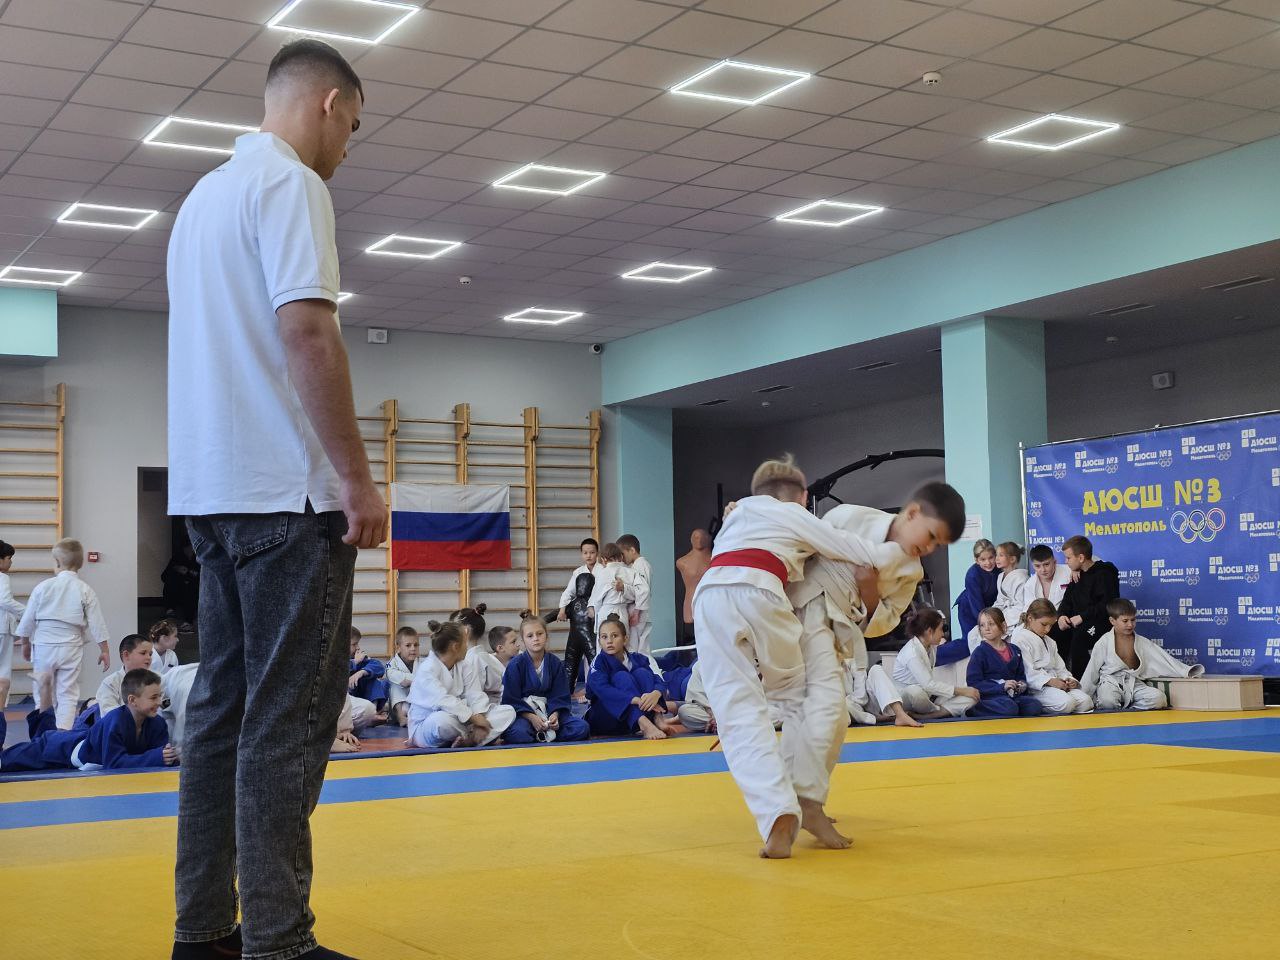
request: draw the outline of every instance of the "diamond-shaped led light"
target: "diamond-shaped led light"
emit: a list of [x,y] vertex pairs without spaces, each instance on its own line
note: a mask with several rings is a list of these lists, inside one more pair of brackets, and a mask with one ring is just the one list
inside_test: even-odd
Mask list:
[[0,282],[48,287],[65,287],[80,277],[82,272],[76,271],[14,266],[7,266],[0,270]]
[[377,44],[384,40],[419,9],[416,5],[386,0],[292,0],[266,23],[268,27],[285,30],[308,36],[367,44]]
[[604,178],[607,173],[531,163],[494,181],[493,187],[564,196],[574,193]]
[[566,311],[531,307],[503,317],[504,321],[548,325],[557,325],[583,316],[583,312]]
[[78,202],[73,204],[57,218],[56,222],[82,226],[132,231],[140,228],[158,215],[159,211],[146,209],[103,205]]
[[654,262],[621,274],[624,279],[642,280],[669,283],[682,283],[710,272],[715,268],[708,266]]
[[884,207],[824,200],[814,202],[780,215],[776,219],[783,222],[830,227],[842,227],[856,221],[883,211]]
[[170,116],[163,121],[146,136],[142,142],[150,145],[221,154],[234,154],[234,140],[242,134],[258,132],[259,127]]
[[1058,150],[1075,145],[1119,128],[1121,124],[1090,120],[1055,114],[1050,114],[987,137],[987,142],[1002,143],[1043,150]]
[[809,73],[730,60],[724,60],[692,76],[670,88],[671,93],[743,105],[756,105],[811,77]]
[[409,258],[431,260],[443,255],[461,246],[462,242],[393,234],[378,241],[366,249],[366,253],[379,255],[405,257]]

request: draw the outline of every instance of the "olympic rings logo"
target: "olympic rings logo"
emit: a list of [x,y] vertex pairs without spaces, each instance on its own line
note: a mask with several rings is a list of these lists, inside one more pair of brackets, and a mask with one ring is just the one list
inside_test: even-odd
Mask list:
[[1191,544],[1198,540],[1209,543],[1226,527],[1226,517],[1224,511],[1216,507],[1206,512],[1197,509],[1187,513],[1178,510],[1170,518],[1170,526],[1184,543]]

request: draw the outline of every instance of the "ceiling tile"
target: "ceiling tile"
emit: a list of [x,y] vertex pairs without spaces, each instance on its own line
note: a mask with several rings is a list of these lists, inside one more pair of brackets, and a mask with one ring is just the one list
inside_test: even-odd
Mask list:
[[1280,12],[1271,0],[1225,0],[1225,2],[1220,2],[1220,6],[1233,11],[1273,20],[1280,21]]
[[1241,63],[1270,70],[1280,70],[1280,43],[1273,34],[1221,51],[1214,58],[1235,63]]
[[518,3],[514,3],[509,0],[432,0],[431,6],[432,10],[450,11],[493,20],[532,25],[563,4],[563,0],[522,0]]
[[531,104],[496,125],[496,130],[531,135],[544,134],[550,132],[563,139],[577,139],[600,128],[609,121],[601,115],[555,109]]
[[832,0],[789,0],[785,3],[780,3],[775,0],[704,0],[699,8],[708,12],[725,14],[745,19],[783,25],[792,24],[828,5]]
[[628,46],[588,70],[587,74],[593,77],[658,89],[667,89],[684,79],[704,69],[714,63],[711,59],[638,46]]
[[739,161],[747,165],[797,171],[807,170],[820,164],[826,163],[843,154],[845,150],[790,143],[777,143]]
[[[870,44],[844,37],[830,36],[803,30],[782,30],[744,51],[738,59],[753,63],[775,66],[812,73],[816,73],[842,61],[867,48]],[[809,95],[815,83],[811,80],[789,91],[796,92],[802,89]]]
[[1208,9],[1144,35],[1138,41],[1146,45],[1197,56],[1207,56],[1276,31],[1276,23],[1217,9]]
[[444,12],[434,5],[431,9],[425,9],[397,29],[386,41],[390,46],[447,54],[458,57],[480,59],[489,55],[520,33],[520,27],[509,24]]
[[1138,161],[1150,161],[1158,164],[1175,165],[1200,159],[1233,148],[1235,144],[1213,139],[1190,137],[1182,137],[1164,145],[1136,155],[1130,159]]
[[571,0],[553,14],[538,23],[540,27],[585,36],[627,42],[635,41],[678,15],[680,10],[669,6],[637,0]]
[[[278,0],[217,0],[216,11],[218,16],[242,21],[257,25],[263,24],[282,8],[283,4]],[[195,13],[208,13],[210,6],[208,0],[156,0],[151,5],[158,7]],[[128,0],[133,3],[147,4],[141,0]]]
[[1094,0],[970,0],[965,6],[971,11],[1030,23],[1043,24],[1060,18],[1096,1]]
[[191,87],[198,87],[224,63],[221,58],[119,42],[95,68],[97,72],[105,75]]
[[1128,40],[1200,11],[1201,7],[1175,0],[1144,0],[1140,4],[1128,0],[1099,0],[1099,2],[1055,22],[1055,28],[1117,39]]
[[521,104],[516,102],[442,92],[435,92],[409,109],[405,115],[413,119],[482,128],[491,127],[521,108]]
[[916,161],[906,158],[891,157],[862,152],[853,152],[813,168],[813,173],[829,176],[860,180],[877,180],[914,165]]
[[1027,25],[953,9],[893,38],[895,44],[912,49],[922,50],[951,57],[969,57],[1007,41],[1027,31]]
[[1189,101],[1171,109],[1143,119],[1141,126],[1157,130],[1183,134],[1198,134],[1215,127],[1253,115],[1254,111],[1247,108],[1203,101]]
[[107,40],[74,36],[69,34],[28,29],[0,24],[0,59],[10,62],[73,70],[88,70],[112,45]]
[[[1036,74],[1028,70],[970,60],[956,62],[946,67],[937,95],[972,100],[983,100],[998,92],[1034,78]],[[932,94],[918,79],[913,86],[918,92],[927,91]]]
[[621,49],[621,44],[612,41],[596,40],[574,35],[537,29],[526,31],[508,43],[489,58],[496,62],[560,72],[579,73],[599,63]]
[[27,126],[44,126],[61,105],[56,101],[0,94],[0,123]]
[[659,94],[655,90],[632,85],[581,77],[575,77],[562,84],[549,95],[540,100],[546,105],[613,116],[626,113]]
[[724,189],[685,184],[653,197],[653,203],[700,209],[711,209],[741,197],[741,192]]
[[1113,185],[1161,171],[1166,167],[1162,164],[1124,158],[1109,161],[1105,163],[1074,174],[1072,178],[1098,183]]
[[829,7],[798,23],[801,28],[817,32],[844,36],[870,41],[883,41],[943,13],[938,7],[906,0],[878,0],[871,4],[858,0],[839,0]]
[[[1242,65],[1221,63],[1215,61],[1202,59],[1137,84],[1140,88],[1177,96],[1204,98],[1264,76],[1264,71]],[[1274,86],[1274,78],[1268,78],[1266,82]]]
[[761,105],[741,110],[712,125],[714,130],[769,139],[784,139],[829,119],[822,115]]
[[791,139],[794,142],[848,150],[856,150],[901,132],[904,128],[903,126],[849,118],[832,118],[794,135]]
[[905,131],[864,148],[869,152],[923,160],[931,160],[936,159],[973,142],[974,138],[961,136],[944,132],[921,129]]
[[[50,123],[51,128],[75,132],[135,140],[139,140],[150,132],[161,120],[161,116],[129,112],[121,110],[71,103],[63,107]],[[162,149],[147,147],[148,151]],[[164,151],[171,154],[175,151]]]
[[123,37],[126,42],[146,45],[163,49],[225,57],[232,55],[259,32],[259,27],[238,21],[156,8],[152,8],[145,11]]
[[[213,91],[202,90],[193,94],[181,104],[180,115],[215,121],[233,123],[250,126],[256,126],[261,123],[263,114],[263,102],[261,94],[254,96],[243,96]],[[364,121],[362,120],[362,135],[364,132]]]
[[843,195],[864,185],[861,180],[809,173],[802,173],[778,182],[770,186],[767,193],[780,196],[813,200],[824,199],[842,199]]
[[353,153],[363,148],[364,143],[373,143],[445,152],[459,147],[477,134],[475,128],[407,119],[397,119],[386,123],[354,149]]
[[989,99],[995,103],[1042,113],[1063,113],[1085,101],[1094,99],[1112,91],[1112,87],[1092,82],[1053,75],[1044,75],[994,95]]
[[375,143],[363,142],[352,150],[345,163],[354,167],[371,167],[375,169],[397,171],[407,173],[418,171],[425,165],[441,155],[437,152]]
[[23,27],[60,31],[64,31],[70,26],[74,26],[75,34],[115,40],[142,11],[136,4],[101,0],[11,0],[0,17],[0,23]]
[[[486,187],[478,182],[449,179],[418,174],[401,178],[385,189],[388,195],[408,197],[449,202],[461,200]],[[341,167],[337,179],[343,176],[344,171]]]
[[759,190],[767,187],[771,184],[791,176],[791,171],[774,170],[735,164],[726,165],[692,181],[693,184],[720,187],[744,191]]
[[[457,152],[468,157],[481,157],[512,162],[518,166],[527,163],[540,161],[550,153],[563,145],[563,141],[495,131],[486,131],[478,134],[458,148]],[[513,191],[503,191],[505,195],[511,195]]]
[[1058,69],[1058,73],[1067,76],[1120,86],[1126,86],[1170,70],[1189,62],[1190,58],[1185,55],[1158,50],[1130,43],[1115,45],[1104,51]]
[[473,61],[461,58],[379,45],[371,49],[357,60],[355,67],[360,77],[428,89],[442,86],[472,65]]
[[616,170],[644,156],[645,152],[595,144],[578,142],[567,144],[547,155],[543,160],[548,164],[580,169],[605,171]]
[[716,168],[719,164],[703,160],[659,155],[654,154],[641,159],[617,171],[621,175],[653,180],[679,182],[683,183],[703,175]]
[[[206,89],[248,96],[261,96],[265,85],[266,69],[263,64],[242,60],[232,60],[225,63],[204,85]],[[366,84],[370,81],[366,78],[362,81]]]
[[1044,28],[1033,30],[982,54],[982,59],[989,62],[1009,66],[1041,71],[1053,71],[1067,64],[1099,52],[1112,45],[1112,41],[1054,29]]
[[[717,58],[733,58],[776,32],[776,27],[736,18],[689,10],[645,36],[643,41],[644,45],[696,55]],[[765,65],[792,68],[786,63],[766,63]]]
[[27,151],[52,157],[62,157],[101,161],[109,165],[91,178],[86,175],[85,179],[96,182],[109,171],[110,165],[124,160],[136,147],[136,142],[117,138],[51,129],[45,129],[27,147]]
[[923,123],[924,127],[962,135],[985,137],[1036,118],[1040,114],[987,103],[977,103],[968,105]]
[[969,106],[966,102],[938,95],[901,91],[894,91],[849,111],[846,116],[851,118],[901,126],[916,126],[960,108]]
[[74,102],[103,107],[114,107],[126,104],[139,112],[163,116],[173,112],[190,94],[189,88],[111,77],[91,73],[76,90],[72,98]]
[[1280,114],[1268,113],[1253,113],[1247,118],[1235,121],[1206,131],[1207,135],[1216,139],[1230,141],[1234,143],[1248,143],[1274,136],[1280,135]]
[[797,109],[830,115],[838,115],[887,93],[887,88],[815,76],[773,98],[768,102],[774,107]]
[[685,128],[668,125],[649,123],[626,119],[619,119],[607,123],[582,138],[589,143],[646,151],[659,150],[684,136],[687,132]]
[[[740,136],[708,130],[695,132],[665,147],[665,151],[673,155],[725,162],[731,162],[768,146],[768,140]],[[757,177],[762,174],[757,170],[751,172]]]
[[1180,104],[1181,99],[1167,95],[1130,88],[1117,90],[1078,105],[1076,109],[1089,117],[1110,122],[1132,123]]
[[[1280,87],[1272,76],[1265,76],[1211,95],[1214,100],[1253,108],[1270,110],[1280,108]],[[1199,61],[1204,64],[1209,61]]]
[[877,44],[843,62],[823,71],[826,76],[880,87],[895,88],[919,82],[925,72],[947,70],[952,59],[938,55],[884,44]]

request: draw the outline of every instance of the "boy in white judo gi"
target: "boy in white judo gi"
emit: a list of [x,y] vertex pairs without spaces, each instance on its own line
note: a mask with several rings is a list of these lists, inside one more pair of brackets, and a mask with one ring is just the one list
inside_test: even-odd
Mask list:
[[651,625],[649,613],[651,590],[652,569],[650,563],[640,554],[640,543],[637,537],[631,534],[624,534],[618,538],[617,544],[623,555],[623,559],[632,573],[634,600],[630,618],[632,649],[647,656],[651,650],[650,639]]
[[1134,604],[1125,598],[1117,598],[1106,605],[1112,629],[1095,642],[1088,665],[1080,681],[1080,688],[1091,698],[1098,709],[1107,710],[1127,709],[1144,710],[1166,709],[1168,703],[1164,693],[1144,682],[1149,679],[1198,677],[1204,673],[1204,665],[1188,665],[1172,657],[1153,641],[1136,633],[1137,610]]
[[623,552],[617,543],[605,543],[601,551],[601,557],[605,565],[603,575],[596,578],[594,587],[589,603],[589,614],[593,619],[598,628],[612,615],[617,615],[621,621],[629,626],[636,599],[635,586],[635,576],[624,560]]
[[[816,552],[855,564],[873,566],[893,560],[889,544],[872,544],[855,535],[835,529],[806,510],[807,492],[804,475],[789,458],[763,463],[752,478],[752,496],[739,501],[728,515],[716,543],[711,564],[698,586],[693,603],[701,673],[729,767],[765,841],[762,857],[787,858],[801,825],[826,845],[837,848],[849,845],[832,827],[818,798],[797,794],[787,760],[799,752],[809,726],[805,719],[806,677],[801,645],[802,628],[786,595],[786,582],[803,578],[803,562]],[[782,745],[775,736],[767,701],[781,704],[784,718]]]
[[87,638],[99,645],[98,662],[105,671],[110,664],[108,631],[95,591],[79,578],[77,571],[83,566],[84,552],[79,540],[62,539],[52,548],[55,576],[40,583],[34,588],[16,632],[22,643],[24,658],[32,663],[35,709],[40,712],[54,705],[57,729],[68,730],[73,726],[79,699],[83,647]]
[[[945,483],[935,482],[922,485],[897,515],[863,506],[841,504],[825,514],[824,521],[877,547],[883,554],[874,569],[816,555],[807,562],[804,578],[787,589],[805,631],[801,640],[806,678],[806,721],[811,727],[799,741],[792,771],[798,795],[815,797],[825,804],[832,772],[838,759],[851,711],[845,696],[845,677],[840,660],[853,660],[855,676],[867,668],[865,637],[878,637],[891,632],[909,607],[924,573],[920,558],[930,554],[940,546],[955,542],[963,532],[966,508],[958,492]],[[919,725],[898,710],[907,725]]]
[[13,546],[0,539],[0,712],[7,706],[11,680],[12,653],[15,631],[26,607],[13,597],[8,573],[12,565],[16,550]]

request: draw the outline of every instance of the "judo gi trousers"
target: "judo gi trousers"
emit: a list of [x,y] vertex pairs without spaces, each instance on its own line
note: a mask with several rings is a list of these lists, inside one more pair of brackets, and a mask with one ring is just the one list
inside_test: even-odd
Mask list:
[[[33,694],[37,711],[54,708],[58,730],[69,730],[74,726],[81,687],[80,681],[83,645],[79,643],[65,643],[49,644],[36,642],[33,646],[32,669]],[[53,692],[53,702],[47,702],[47,694]]]
[[[451,746],[457,738],[470,733],[470,723],[459,720],[447,711],[436,710],[410,729],[410,741],[417,747],[441,748]],[[484,713],[491,726],[491,730],[480,745],[488,745],[500,737],[516,720],[516,712],[512,707],[498,704],[492,706]]]

